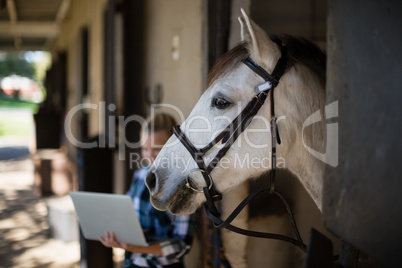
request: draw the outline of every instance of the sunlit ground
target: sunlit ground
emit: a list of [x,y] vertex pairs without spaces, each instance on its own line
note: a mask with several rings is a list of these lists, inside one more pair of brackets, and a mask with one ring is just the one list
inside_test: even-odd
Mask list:
[[[34,166],[31,155],[34,150],[34,126],[31,109],[16,109],[0,105],[0,268],[7,268],[16,267],[27,268],[31,267],[38,268],[74,268],[79,267],[80,255],[80,243],[76,240],[66,242],[54,238],[49,223],[48,207],[57,204],[66,205],[66,197],[50,197],[44,198],[35,193],[34,180]],[[116,268],[121,267],[124,256],[124,250],[114,249],[114,264]],[[55,221],[62,220],[59,216]]]
[[[0,109],[0,121],[5,122],[1,126],[3,133],[13,133],[14,135],[0,136],[0,267],[78,267],[80,256],[80,247],[78,241],[66,242],[52,238],[47,217],[48,213],[45,199],[41,198],[34,193],[34,166],[29,153],[28,147],[32,142],[31,134],[32,128],[32,114],[28,111],[20,110]],[[11,120],[13,125],[8,124]]]

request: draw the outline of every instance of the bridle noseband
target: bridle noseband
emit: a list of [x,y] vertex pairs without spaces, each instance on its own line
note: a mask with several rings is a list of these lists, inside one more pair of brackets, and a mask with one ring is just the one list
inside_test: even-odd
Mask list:
[[[197,193],[204,193],[206,200],[205,206],[208,217],[214,224],[215,228],[226,228],[230,230],[241,234],[250,236],[274,239],[285,241],[299,247],[305,251],[306,247],[302,240],[295,222],[292,211],[285,199],[275,188],[276,154],[276,145],[281,143],[277,126],[277,117],[275,116],[274,97],[274,89],[279,83],[280,79],[288,67],[288,56],[284,46],[281,46],[281,57],[278,61],[271,75],[263,68],[249,58],[243,59],[242,62],[258,75],[263,78],[265,82],[255,87],[256,94],[236,118],[218,135],[208,144],[204,147],[199,149],[195,147],[182,131],[180,126],[173,127],[172,131],[189,152],[197,164],[198,168],[190,171],[186,177],[186,186]],[[270,122],[272,142],[271,145],[271,163],[272,167],[270,175],[270,187],[259,191],[247,197],[240,204],[224,222],[220,218],[220,214],[215,206],[214,201],[221,200],[222,196],[216,189],[210,174],[224,156],[240,135],[249,125],[264,103],[269,94],[270,98]],[[277,234],[256,232],[242,229],[230,224],[246,205],[256,196],[266,191],[279,197],[284,204],[289,215],[297,240],[289,237]],[[206,184],[203,190],[197,190],[191,183],[189,175],[197,171],[201,172]],[[223,146],[208,165],[205,164],[203,158],[208,151],[221,141]]]

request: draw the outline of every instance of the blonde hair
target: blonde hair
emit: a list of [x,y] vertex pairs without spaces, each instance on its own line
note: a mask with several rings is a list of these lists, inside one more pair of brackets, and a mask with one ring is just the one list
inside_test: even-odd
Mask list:
[[152,117],[147,118],[146,123],[142,128],[142,133],[154,133],[160,131],[166,132],[169,136],[170,135],[170,131],[173,126],[177,125],[176,121],[171,115],[164,113],[157,113]]

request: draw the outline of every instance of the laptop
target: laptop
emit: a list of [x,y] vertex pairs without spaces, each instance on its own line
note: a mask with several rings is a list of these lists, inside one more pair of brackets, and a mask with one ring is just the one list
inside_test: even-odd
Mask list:
[[89,240],[95,240],[99,241],[99,236],[105,237],[105,231],[114,232],[118,241],[133,245],[142,246],[146,246],[150,245],[146,240],[138,218],[133,206],[132,199],[126,195],[99,193],[75,191],[71,191],[69,194],[72,199],[80,225],[84,237]]

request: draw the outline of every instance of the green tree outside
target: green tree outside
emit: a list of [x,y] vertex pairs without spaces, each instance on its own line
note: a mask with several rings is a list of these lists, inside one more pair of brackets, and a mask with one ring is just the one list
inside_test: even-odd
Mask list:
[[14,74],[17,75],[29,78],[35,80],[37,80],[35,68],[33,64],[28,62],[28,61],[21,57],[20,58],[20,53],[3,53],[5,54],[1,55],[3,59],[0,60],[0,77],[6,77]]

